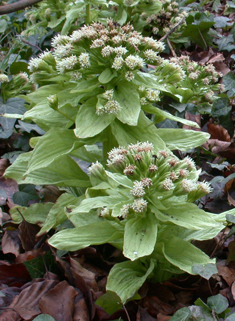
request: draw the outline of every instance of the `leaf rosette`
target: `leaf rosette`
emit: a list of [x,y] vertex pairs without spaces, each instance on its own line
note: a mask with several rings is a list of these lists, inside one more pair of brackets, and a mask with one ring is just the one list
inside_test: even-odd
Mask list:
[[[162,281],[176,273],[188,272],[194,274],[193,265],[205,265],[215,262],[189,242],[194,239],[203,240],[214,237],[223,227],[223,223],[216,221],[216,215],[205,212],[192,203],[199,198],[211,192],[211,186],[206,182],[198,182],[200,171],[198,171],[192,159],[188,157],[181,160],[167,150],[155,151],[153,145],[147,141],[113,149],[108,153],[107,171],[99,161],[90,166],[90,179],[92,187],[87,189],[86,196],[77,207],[70,208],[68,216],[76,228],[61,231],[54,235],[48,242],[57,249],[77,250],[90,245],[109,243],[122,250],[124,255],[129,261],[117,265],[112,269],[122,269],[122,264],[127,265],[129,270],[137,266],[144,271],[145,278],[151,278],[156,281]],[[127,295],[122,296],[118,288],[125,281],[119,279],[120,284],[116,285],[110,280],[107,286],[109,290],[117,293],[125,301]],[[115,272],[111,272],[113,278]]]

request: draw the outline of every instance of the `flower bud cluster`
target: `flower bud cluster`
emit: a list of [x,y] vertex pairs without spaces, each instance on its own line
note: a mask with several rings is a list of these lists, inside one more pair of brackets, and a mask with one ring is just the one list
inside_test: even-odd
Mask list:
[[[125,217],[132,211],[136,213],[142,213],[146,211],[151,200],[152,195],[162,202],[180,197],[182,201],[193,202],[212,191],[209,183],[205,182],[198,182],[199,172],[196,168],[194,161],[188,156],[181,160],[167,150],[155,152],[153,144],[146,142],[138,142],[138,143],[128,145],[126,148],[122,147],[112,149],[108,154],[108,160],[107,164],[109,171],[127,176],[133,182],[133,186],[130,190],[130,198],[132,201],[128,204],[122,207],[120,216]],[[92,165],[96,167],[97,165]]]
[[[177,25],[180,21],[184,20],[185,17],[187,17],[187,12],[184,11],[179,8],[179,5],[177,1],[171,0],[160,0],[161,4],[162,4],[162,8],[158,13],[154,13],[147,17],[146,18],[146,23],[151,27],[153,34],[160,36],[162,36],[167,33]],[[186,23],[181,23],[181,29],[185,24]]]
[[28,74],[24,72],[19,72],[21,73],[11,76],[13,77],[8,77],[8,76],[4,74],[0,74],[0,80],[1,90],[5,101],[6,99],[16,96],[20,94],[27,94],[35,90],[35,85],[31,83]]
[[[58,35],[53,38],[52,45],[54,48],[53,55],[56,61],[56,67],[59,72],[63,74],[69,71],[77,71],[93,74],[98,64],[101,69],[109,68],[120,73],[125,75],[125,77],[129,82],[134,78],[135,72],[144,67],[145,63],[153,63],[158,62],[159,58],[158,54],[164,50],[164,44],[149,37],[144,37],[138,32],[134,30],[130,23],[121,27],[116,25],[112,20],[108,20],[107,26],[100,23],[94,23],[88,26],[85,26],[75,31],[69,36]],[[30,62],[29,68],[31,72],[43,68],[41,58],[36,58]],[[89,68],[89,71],[82,71]]]
[[194,94],[193,100],[199,103],[202,102],[207,102],[212,103],[215,98],[214,91],[221,91],[224,89],[218,84],[216,84],[222,75],[221,73],[217,72],[215,68],[212,64],[202,65],[190,60],[189,56],[182,56],[180,57],[175,57],[170,59],[171,62],[176,64],[181,67],[184,72],[186,76],[179,85],[179,86],[183,88],[187,88],[191,89]]

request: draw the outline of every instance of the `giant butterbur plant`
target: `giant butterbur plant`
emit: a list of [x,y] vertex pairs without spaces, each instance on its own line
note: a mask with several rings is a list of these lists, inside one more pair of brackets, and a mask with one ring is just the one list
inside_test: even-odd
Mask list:
[[123,303],[128,299],[133,296],[147,278],[153,281],[163,281],[173,275],[186,272],[193,274],[199,272],[198,265],[203,270],[206,265],[216,262],[190,243],[191,240],[205,240],[216,236],[223,226],[217,215],[205,212],[192,202],[212,191],[208,182],[198,182],[200,170],[197,170],[193,161],[189,156],[181,160],[168,150],[155,150],[153,145],[147,141],[113,149],[108,153],[107,170],[99,161],[89,167],[91,187],[86,190],[85,197],[78,206],[67,206],[66,214],[75,227],[58,232],[49,240],[50,244],[58,249],[75,251],[90,245],[109,243],[121,250],[125,258],[123,262],[116,264],[111,270],[107,285],[107,290],[114,292],[118,295]]

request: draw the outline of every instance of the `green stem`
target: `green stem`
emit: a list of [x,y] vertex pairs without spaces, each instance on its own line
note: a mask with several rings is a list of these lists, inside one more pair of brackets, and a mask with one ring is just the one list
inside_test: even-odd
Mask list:
[[104,133],[103,148],[103,162],[106,163],[108,155],[108,153],[112,148],[117,147],[118,144],[117,144],[116,140],[111,131],[111,127],[109,126],[105,129]]
[[90,15],[91,6],[92,5],[88,4],[86,6],[86,20],[85,18],[86,25],[89,25],[90,23],[91,18]]

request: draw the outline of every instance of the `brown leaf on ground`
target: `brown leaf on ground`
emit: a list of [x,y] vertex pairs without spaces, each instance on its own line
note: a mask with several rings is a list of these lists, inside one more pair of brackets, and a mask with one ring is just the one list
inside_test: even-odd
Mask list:
[[22,319],[26,320],[30,320],[32,317],[36,316],[41,313],[41,311],[39,307],[39,302],[40,300],[44,295],[58,284],[58,281],[50,280],[46,280],[38,281],[35,279],[30,285],[23,289],[19,295],[19,296],[15,297],[15,298],[12,303],[12,304],[8,307],[13,309],[20,315]]
[[235,282],[233,282],[231,286],[231,293],[233,297],[234,301],[235,299]]
[[235,271],[232,269],[226,266],[226,261],[220,261],[219,263],[218,261],[217,267],[218,271],[218,275],[220,275],[228,285],[229,286],[231,286],[235,280]]
[[86,302],[82,293],[79,289],[76,289],[77,293],[77,295],[75,298],[74,306],[73,321],[89,321],[90,319],[90,314],[88,310],[88,308]]
[[89,287],[95,292],[98,292],[99,290],[96,280],[96,275],[92,272],[84,268],[79,262],[79,261],[72,258],[70,258],[71,268],[72,273],[75,273],[81,276]]
[[13,202],[12,199],[13,195],[17,190],[18,192],[18,185],[15,180],[9,179],[11,178],[6,179],[2,177],[0,179],[0,190],[4,190],[5,194],[4,196],[0,196],[0,206],[5,205],[7,200],[9,200],[12,202]]
[[20,254],[20,242],[19,233],[18,229],[12,230],[11,231],[10,229],[5,231],[3,236],[2,239],[2,251],[4,254],[9,253],[11,253],[17,256]]
[[40,195],[43,195],[43,198],[44,202],[51,202],[55,203],[58,198],[63,192],[59,190],[60,189],[56,186],[50,185],[44,185],[40,190]]
[[[52,316],[56,321],[73,321],[74,301],[77,294],[76,290],[65,281],[62,281],[42,296],[39,303],[39,307],[42,314],[48,314]],[[51,281],[54,282],[56,281]]]
[[210,139],[202,146],[207,149],[211,151],[211,152],[219,155],[222,157],[226,158],[231,161],[235,161],[235,143],[231,143],[226,141],[222,141],[217,139]]
[[228,192],[227,197],[228,200],[230,206],[231,205],[235,207],[235,200]]
[[160,300],[157,296],[150,296],[152,297],[146,296],[143,300],[143,305],[148,311],[152,316],[157,317],[158,314],[161,313],[165,315],[168,315],[173,314],[174,310],[175,310],[173,306]]
[[11,219],[10,215],[5,212],[4,213],[0,207],[0,225],[4,225],[2,224],[10,220]]
[[13,310],[7,310],[3,312],[0,316],[0,321],[21,321],[22,319],[18,313]]
[[183,125],[184,130],[185,129],[189,129],[197,131],[201,131],[201,119],[201,115],[198,115],[192,114],[186,111],[185,114],[185,119],[196,122],[199,126],[200,128],[192,127],[187,125]]
[[19,227],[20,234],[19,235],[20,238],[22,243],[22,246],[26,252],[32,250],[37,242],[36,239],[36,234],[39,232],[40,228],[40,227],[34,224],[28,223],[27,221],[23,220]]
[[136,321],[155,321],[156,319],[151,316],[148,312],[146,308],[143,308],[140,306],[139,305],[138,310],[136,317]]
[[15,263],[22,263],[33,259],[37,257],[41,256],[45,254],[45,253],[46,252],[41,249],[33,249],[33,250],[25,252],[26,253],[22,253],[17,256],[15,260]]
[[11,264],[4,261],[0,261],[0,284],[6,284],[9,286],[19,286],[19,287],[23,285],[30,280],[31,280],[31,278],[26,268],[23,264]]
[[6,169],[9,165],[9,163],[8,159],[0,159],[0,176],[4,176],[3,175]]
[[231,142],[231,138],[228,132],[224,127],[220,125],[217,125],[210,123],[208,125],[208,132],[211,136],[210,139],[216,139],[225,142]]

